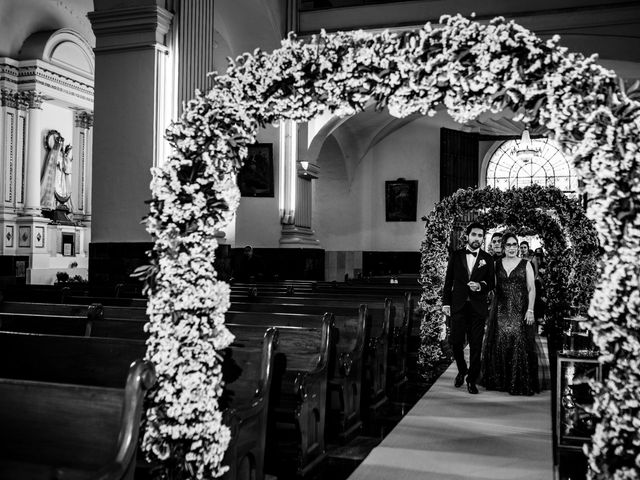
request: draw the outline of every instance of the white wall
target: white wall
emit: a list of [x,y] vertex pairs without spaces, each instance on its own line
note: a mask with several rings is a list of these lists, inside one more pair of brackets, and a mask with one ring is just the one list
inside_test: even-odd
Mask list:
[[[424,234],[424,223],[420,218],[428,213],[439,199],[440,128],[444,126],[451,128],[462,128],[443,114],[433,118],[421,117],[391,134],[370,150],[357,167],[352,184],[348,184],[343,156],[338,144],[330,138],[325,144],[318,160],[321,171],[316,187],[316,200],[314,204],[314,228],[323,248],[330,251],[368,250],[379,251],[417,251]],[[418,199],[417,218],[415,222],[385,222],[385,181],[403,178],[410,180],[418,180]]]
[[281,234],[281,227],[278,206],[278,186],[279,130],[273,127],[269,127],[259,133],[257,139],[258,143],[273,143],[274,179],[274,197],[242,197],[236,215],[235,222],[227,228],[226,236],[231,246],[240,246],[251,245],[255,247],[270,248],[278,248]]

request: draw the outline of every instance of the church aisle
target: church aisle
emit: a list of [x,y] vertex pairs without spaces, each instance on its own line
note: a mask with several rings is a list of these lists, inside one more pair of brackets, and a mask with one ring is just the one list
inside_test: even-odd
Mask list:
[[386,479],[401,480],[418,479],[425,480],[492,479],[546,480],[553,478],[552,445],[550,405],[551,397],[549,389],[532,397],[516,397],[500,392],[489,392],[480,387],[480,395],[471,395],[466,390],[466,385],[457,390],[453,385],[456,369],[454,363],[396,427],[350,476],[349,480],[365,480]]

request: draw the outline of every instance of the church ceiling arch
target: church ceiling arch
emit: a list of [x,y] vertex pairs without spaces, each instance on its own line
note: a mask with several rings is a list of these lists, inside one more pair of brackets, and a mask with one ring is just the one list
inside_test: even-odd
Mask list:
[[71,29],[66,28],[54,31],[38,32],[33,34],[25,40],[20,53],[23,60],[42,60],[50,64],[60,67],[65,70],[74,72],[88,78],[93,79],[95,70],[95,58],[91,46],[79,33]]
[[349,183],[353,180],[356,171],[360,163],[371,149],[386,138],[409,123],[419,118],[419,115],[398,118],[392,117],[385,112],[376,111],[372,106],[364,111],[349,117],[340,117],[333,115],[320,119],[321,127],[315,125],[311,132],[312,136],[309,140],[309,147],[307,153],[308,159],[313,163],[317,163],[323,146],[329,137],[333,137],[340,147],[344,154],[345,167]]

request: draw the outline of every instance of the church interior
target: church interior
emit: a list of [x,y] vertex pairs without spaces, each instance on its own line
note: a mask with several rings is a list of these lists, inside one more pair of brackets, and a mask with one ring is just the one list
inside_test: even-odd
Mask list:
[[[0,432],[0,478],[211,478],[201,472],[172,477],[154,473],[136,450],[137,434],[105,476],[82,476],[96,466],[89,463],[114,448],[107,432],[122,436],[119,420],[97,418],[99,413],[77,413],[97,402],[104,411],[125,400],[139,420],[144,403],[123,387],[131,358],[145,359],[145,300],[139,278],[155,242],[145,227],[151,196],[152,169],[163,165],[172,149],[164,133],[198,91],[207,92],[212,84],[211,72],[224,73],[230,62],[247,52],[276,50],[291,32],[304,42],[313,42],[320,31],[412,32],[428,22],[437,25],[442,15],[459,13],[484,25],[502,15],[546,40],[558,35],[560,46],[587,56],[597,54],[597,63],[628,83],[640,79],[640,3],[636,1],[572,0],[509,1],[421,0],[5,0],[0,3],[0,330],[0,357],[25,368],[0,367],[1,390],[12,393],[0,400],[3,417],[31,401],[38,425],[25,426],[9,417],[15,439]],[[557,188],[584,207],[588,201],[571,158],[541,125],[528,126],[511,111],[483,114],[468,123],[458,123],[441,107],[433,116],[414,114],[399,118],[372,106],[351,115],[326,112],[308,122],[285,121],[261,126],[238,175],[239,204],[232,220],[215,234],[217,277],[231,283],[227,324],[287,325],[259,336],[260,350],[307,348],[306,342],[327,343],[340,318],[367,316],[357,308],[367,303],[372,324],[389,315],[405,316],[399,324],[380,323],[386,352],[357,360],[328,366],[337,375],[323,385],[311,384],[312,373],[283,374],[283,387],[298,388],[304,376],[308,388],[273,408],[278,421],[245,417],[231,421],[231,441],[238,460],[223,477],[238,479],[289,478],[484,478],[579,479],[594,474],[577,440],[562,451],[564,437],[557,433],[563,389],[557,373],[568,369],[548,350],[554,385],[534,397],[517,400],[482,392],[477,420],[499,429],[490,436],[454,421],[470,409],[450,387],[454,380],[448,362],[427,382],[416,373],[421,322],[408,322],[423,290],[419,282],[426,217],[437,204],[460,189],[526,187],[533,184]],[[24,452],[32,439],[48,429],[58,433],[42,440],[43,454],[33,462]],[[339,383],[351,371],[369,384],[355,399],[344,391],[361,388]],[[135,365],[140,389],[152,388],[154,375],[140,359]],[[236,361],[257,376],[264,375],[248,352],[238,352]],[[45,390],[40,374],[54,384],[82,384],[74,391]],[[250,344],[257,334],[245,325],[232,333]],[[91,441],[61,439],[72,429],[85,430]],[[539,231],[525,235],[532,249],[545,247]],[[79,461],[50,444],[58,441],[88,461]],[[346,415],[345,398],[357,403],[357,420]],[[472,217],[455,218],[454,229],[460,235]],[[388,377],[377,385],[373,372],[379,365]],[[301,426],[291,419],[306,415],[317,420]],[[112,339],[112,343],[88,347],[82,341]],[[278,449],[263,434],[276,428]],[[312,325],[317,338],[294,330]],[[59,352],[84,352],[96,348],[93,358]],[[262,294],[274,298],[254,310],[257,300]],[[18,395],[16,379],[32,381]],[[51,318],[74,317],[61,328]],[[307,399],[325,395],[321,408]],[[58,415],[45,406],[54,397]],[[100,386],[91,379],[113,375]],[[132,337],[115,335],[116,325]],[[329,328],[326,311],[336,318]],[[77,383],[69,372],[79,368]],[[237,389],[255,387],[249,380]],[[35,338],[9,336],[30,333]],[[490,230],[483,248],[489,248]]]

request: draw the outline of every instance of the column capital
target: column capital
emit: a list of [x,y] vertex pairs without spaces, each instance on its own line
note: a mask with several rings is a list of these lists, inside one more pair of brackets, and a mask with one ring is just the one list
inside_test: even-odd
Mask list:
[[0,106],[5,107],[14,108],[18,108],[18,97],[17,92],[7,89],[0,89]]
[[85,111],[76,111],[74,116],[75,118],[75,126],[80,128],[87,129],[92,128],[94,120],[94,116],[92,113]]
[[21,105],[29,109],[41,109],[42,105],[44,101],[44,95],[34,90],[26,91],[19,92],[19,106]]
[[112,51],[152,48],[165,44],[165,36],[169,30],[173,16],[171,12],[157,5],[143,5],[128,7],[97,10],[89,13],[88,17],[91,22],[93,30],[96,36],[96,53]]

